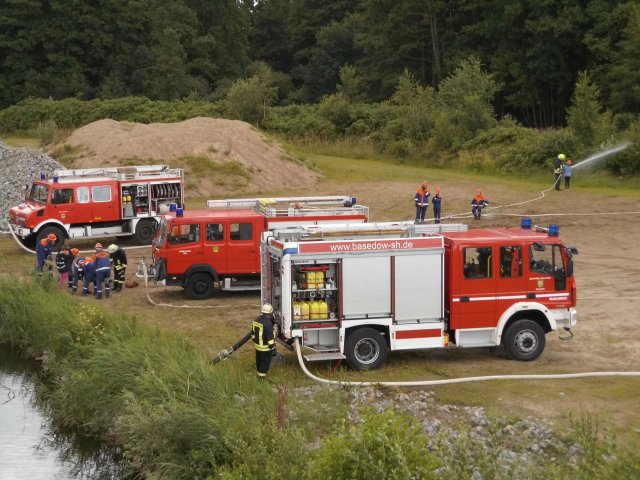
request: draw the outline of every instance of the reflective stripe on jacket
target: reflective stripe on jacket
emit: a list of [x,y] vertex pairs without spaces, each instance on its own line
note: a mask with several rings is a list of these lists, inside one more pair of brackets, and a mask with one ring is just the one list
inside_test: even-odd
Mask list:
[[273,322],[272,318],[261,315],[252,322],[253,340],[256,350],[261,351],[269,351],[275,348],[275,341],[273,327]]
[[416,193],[415,197],[415,201],[417,206],[428,206],[429,204],[430,191],[428,189],[424,191],[421,186]]

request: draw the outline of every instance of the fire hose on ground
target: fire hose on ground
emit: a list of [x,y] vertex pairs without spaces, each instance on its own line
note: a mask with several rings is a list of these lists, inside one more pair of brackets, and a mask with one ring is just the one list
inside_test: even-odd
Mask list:
[[[302,370],[308,377],[317,382],[331,385],[364,387],[373,386],[406,387],[434,386],[497,380],[538,380],[569,379],[619,376],[624,377],[640,377],[640,371],[615,371],[550,374],[506,375],[493,375],[455,378],[450,379],[411,381],[379,381],[371,382],[353,381],[331,380],[317,376],[310,372],[306,366],[302,356],[299,338],[295,338],[293,343],[299,364]],[[228,358],[233,353],[244,345],[253,336],[251,331],[230,347],[219,352],[217,356],[212,359],[211,363],[216,364]]]

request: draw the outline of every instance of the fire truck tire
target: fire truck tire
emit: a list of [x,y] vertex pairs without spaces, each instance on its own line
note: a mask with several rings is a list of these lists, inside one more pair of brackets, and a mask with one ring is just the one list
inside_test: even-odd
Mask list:
[[213,296],[214,292],[213,280],[211,276],[205,273],[193,273],[188,279],[185,286],[186,293],[189,299],[200,300],[209,298]]
[[150,244],[158,225],[154,219],[144,219],[139,221],[136,225],[135,229],[134,238],[137,244],[141,245]]
[[67,238],[65,232],[60,228],[51,226],[40,229],[36,235],[36,240],[35,245],[50,234],[54,234],[57,238],[57,239],[53,247],[53,252],[57,252],[62,246]]
[[523,361],[532,361],[539,357],[543,351],[546,343],[545,333],[542,327],[537,323],[531,320],[526,319],[522,319],[516,321],[509,327],[503,340],[505,350],[511,359]]
[[352,368],[356,370],[370,370],[378,368],[385,362],[388,354],[388,349],[386,341],[382,335],[376,330],[372,328],[364,327],[351,332],[346,339],[345,348],[345,353],[347,364]]

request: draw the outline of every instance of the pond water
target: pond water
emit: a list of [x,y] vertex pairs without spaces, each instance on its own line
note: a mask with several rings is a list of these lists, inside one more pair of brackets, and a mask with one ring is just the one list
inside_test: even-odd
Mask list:
[[19,359],[10,349],[0,345],[0,480],[69,480],[83,479],[90,480],[123,478],[124,475],[116,460],[117,452],[112,452],[89,440],[53,431],[49,420],[36,404],[35,386],[34,382],[37,378],[37,368],[33,363]]

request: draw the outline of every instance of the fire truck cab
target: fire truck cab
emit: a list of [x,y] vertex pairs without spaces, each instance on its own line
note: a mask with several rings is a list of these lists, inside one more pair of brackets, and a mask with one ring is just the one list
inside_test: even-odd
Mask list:
[[362,223],[368,219],[368,207],[356,204],[356,198],[345,196],[295,197],[211,200],[206,203],[211,210],[187,211],[177,208],[161,216],[159,228],[152,243],[153,268],[155,280],[170,286],[180,286],[184,288],[188,297],[192,299],[205,299],[213,296],[216,286],[224,290],[259,290],[261,266],[260,253],[260,241],[262,233],[267,229],[306,225],[317,225],[327,223]]
[[133,236],[139,244],[149,244],[157,227],[157,220],[161,212],[168,210],[171,203],[183,206],[184,188],[182,169],[172,169],[165,165],[146,165],[148,166],[55,170],[53,177],[48,180],[44,174],[29,188],[24,202],[10,209],[9,218],[13,231],[26,244],[33,244],[53,232],[58,238],[57,247],[67,238],[118,236]]
[[326,360],[345,359],[353,369],[373,369],[382,365],[391,351],[449,347],[503,347],[510,358],[526,361],[535,360],[545,348],[545,333],[562,328],[568,329],[576,324],[576,293],[572,257],[578,251],[562,244],[556,225],[547,229],[533,228],[524,221],[522,228],[466,229],[466,225],[414,225],[406,223],[375,223],[350,227],[320,226],[264,233],[262,246],[263,268],[262,301],[273,305],[281,339],[288,342],[298,340],[308,352],[306,360]]

